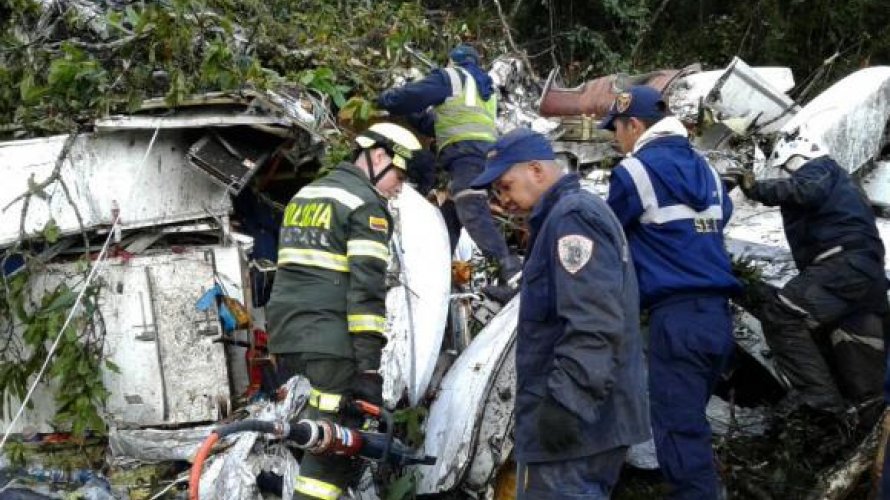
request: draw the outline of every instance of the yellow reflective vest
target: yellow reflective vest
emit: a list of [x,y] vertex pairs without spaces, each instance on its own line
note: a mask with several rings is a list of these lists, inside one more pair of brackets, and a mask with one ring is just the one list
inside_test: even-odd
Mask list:
[[436,118],[435,125],[435,130],[438,147],[440,151],[450,144],[460,141],[471,140],[477,141],[494,142],[497,138],[497,132],[495,120],[497,111],[497,99],[493,93],[487,101],[482,100],[477,88],[475,80],[467,71],[461,68],[444,68],[444,72],[450,80],[452,93],[443,103],[435,107]]

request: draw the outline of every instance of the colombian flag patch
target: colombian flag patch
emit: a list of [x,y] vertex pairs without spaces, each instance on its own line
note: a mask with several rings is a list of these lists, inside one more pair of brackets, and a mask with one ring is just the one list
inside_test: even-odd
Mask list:
[[373,230],[384,232],[388,232],[388,222],[386,218],[370,216],[369,219],[369,227]]

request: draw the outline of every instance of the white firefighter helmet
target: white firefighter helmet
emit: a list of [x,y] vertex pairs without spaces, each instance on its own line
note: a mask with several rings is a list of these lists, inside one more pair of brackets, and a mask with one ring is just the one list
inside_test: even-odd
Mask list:
[[371,126],[355,138],[355,142],[363,149],[375,147],[383,147],[392,157],[394,166],[402,170],[407,171],[412,159],[422,148],[421,144],[413,133],[407,129],[394,123],[382,122]]
[[794,135],[781,138],[777,143],[769,159],[768,165],[772,168],[781,168],[791,172],[795,171],[806,162],[815,158],[821,157],[829,154],[828,148],[818,142],[796,134]]

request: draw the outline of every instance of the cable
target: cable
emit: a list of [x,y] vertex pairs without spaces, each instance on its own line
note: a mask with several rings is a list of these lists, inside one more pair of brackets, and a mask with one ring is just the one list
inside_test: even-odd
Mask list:
[[[80,305],[86,291],[104,263],[111,240],[115,233],[115,229],[120,219],[120,210],[114,216],[111,224],[111,228],[97,259],[75,300],[64,323],[56,337],[38,374],[21,403],[19,408],[0,441],[0,451],[2,451],[16,423],[20,417],[41,380],[53,356],[63,334],[71,322]],[[159,125],[155,131],[143,157],[127,198],[128,202],[139,177],[160,130]]]
[[188,482],[188,477],[180,477],[151,497],[147,500],[156,500],[160,498],[168,491],[178,484],[184,483]]

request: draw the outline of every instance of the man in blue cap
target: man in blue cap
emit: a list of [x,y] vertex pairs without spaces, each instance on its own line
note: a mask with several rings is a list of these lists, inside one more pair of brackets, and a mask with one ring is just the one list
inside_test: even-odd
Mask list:
[[622,224],[628,238],[639,282],[641,306],[649,312],[649,390],[653,431],[659,464],[672,488],[670,499],[718,499],[720,487],[711,446],[711,431],[704,411],[717,381],[731,360],[734,343],[728,297],[739,292],[742,287],[732,273],[730,259],[724,247],[723,229],[732,212],[732,205],[718,174],[691,146],[684,126],[677,118],[670,116],[659,92],[648,86],[636,86],[618,95],[600,127],[613,131],[620,150],[627,155],[611,173],[608,203]]
[[[395,115],[406,115],[419,132],[436,138],[439,161],[450,176],[449,191],[455,207],[457,218],[485,255],[499,263],[501,280],[503,285],[518,272],[521,266],[519,259],[510,253],[504,237],[492,217],[485,191],[471,189],[470,183],[484,168],[485,152],[497,138],[496,124],[497,101],[492,79],[479,66],[479,55],[473,47],[461,43],[451,51],[449,67],[434,70],[422,80],[384,91],[377,99],[377,105]],[[459,227],[450,236],[453,251],[459,236]]]
[[607,499],[617,480],[628,446],[648,440],[650,430],[640,332],[637,282],[620,222],[598,196],[581,188],[577,174],[564,174],[546,137],[526,129],[517,129],[501,137],[489,152],[484,172],[471,183],[476,188],[491,186],[503,205],[513,212],[529,213],[530,233],[522,279],[516,352],[515,455],[518,465],[517,499]]

